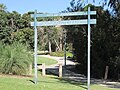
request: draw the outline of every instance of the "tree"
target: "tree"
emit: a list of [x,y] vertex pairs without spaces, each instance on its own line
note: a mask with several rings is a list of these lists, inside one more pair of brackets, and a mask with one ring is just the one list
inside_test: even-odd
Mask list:
[[[119,78],[118,76],[120,72],[119,69],[120,68],[119,65],[120,61],[119,56],[120,50],[119,52],[120,45],[119,47],[120,41],[119,42],[120,38],[119,40],[120,27],[118,23],[120,23],[117,21],[119,21],[118,17],[115,17],[110,14],[108,10],[104,11],[103,8],[104,7],[98,7],[98,8],[94,6],[90,5],[89,5],[91,8],[91,10],[96,10],[97,12],[97,17],[95,16],[91,16],[91,18],[97,18],[97,25],[91,25],[91,54],[91,73],[92,77],[101,78],[103,78],[106,65],[107,66],[109,66],[109,78],[117,79]],[[82,73],[86,74],[87,66],[86,67],[87,63],[87,27],[83,25],[81,26],[67,26],[63,27],[67,30],[67,40],[72,43],[73,46],[73,50],[75,59],[79,62],[79,66],[77,66],[78,72],[79,70],[81,74]],[[79,4],[74,3],[74,1],[70,3],[73,5],[71,7],[67,9],[70,12],[87,10],[88,5],[87,7],[86,5],[83,9],[82,6],[79,2]],[[88,18],[85,16],[81,17],[67,17],[72,20],[73,19],[75,19]],[[76,6],[77,5],[79,6]],[[79,7],[80,6],[82,7]],[[116,72],[118,73],[115,73]]]
[[0,11],[6,11],[7,7],[3,4],[0,4]]
[[10,42],[11,30],[11,29],[8,24],[8,18],[7,20],[8,14],[7,12],[0,12],[1,19],[0,20],[0,40],[6,43],[7,41],[9,43]]
[[29,13],[26,13],[22,15],[21,20],[21,24],[22,22],[21,28],[27,28],[30,27],[28,28],[32,27],[30,25],[30,21],[31,23],[32,19]]
[[116,12],[115,13],[117,16],[119,14],[120,16],[120,0],[110,0],[108,5],[112,8],[114,9],[112,10]]
[[17,41],[22,43],[23,44],[29,45],[28,46],[28,48],[33,49],[34,47],[34,31],[32,29],[28,28],[24,28],[22,29],[21,29],[17,32],[15,32],[13,37],[15,42]]
[[[29,14],[26,14],[28,13],[22,15],[15,11],[11,12],[11,13],[6,11],[2,12],[4,11],[0,11],[0,17],[1,15],[0,24],[0,40],[5,43],[10,44],[11,44],[18,39],[18,37],[20,38],[19,39],[23,37],[24,36],[24,39],[23,39],[24,43],[27,44],[25,43],[28,42],[26,43],[30,45],[27,46],[31,46],[29,47],[33,48],[33,40],[32,43],[30,38],[34,37],[33,36],[33,32],[31,37],[30,35],[26,36],[27,31],[29,31],[30,27],[31,29],[30,24],[30,22],[32,19]],[[24,30],[21,29],[24,29],[25,27],[26,31],[26,33],[23,33],[23,36],[21,37],[19,37],[19,34],[23,31],[25,32]],[[2,4],[1,7],[6,6]],[[26,40],[27,38],[27,41],[25,41],[24,40]],[[29,29],[26,29],[27,27]],[[18,36],[17,35],[18,33]]]
[[[37,27],[38,31],[39,44],[38,48],[40,45],[40,49],[44,50],[48,50],[50,54],[53,50],[53,52],[56,51],[62,51],[63,47],[62,48],[63,44],[63,32],[62,27],[58,26],[53,26],[51,27]],[[46,17],[48,18],[39,18],[36,20],[41,21],[46,21],[59,20],[62,18],[58,17],[54,17],[56,18],[50,17]]]
[[[98,9],[99,11],[97,17],[98,17],[97,19],[97,23],[96,28],[93,28],[92,31],[92,43],[93,41],[92,46],[92,66],[93,68],[97,67],[100,69],[93,69],[92,72],[93,70],[93,74],[94,78],[96,76],[101,77],[97,75],[100,75],[100,73],[103,78],[105,67],[108,66],[109,66],[109,78],[115,78],[113,79],[118,78],[116,79],[120,78],[118,76],[119,73],[115,73],[116,67],[113,66],[116,64],[112,62],[116,62],[117,59],[114,58],[120,56],[118,55],[119,51],[119,43],[118,43],[119,41],[115,34],[119,33],[120,32],[119,29],[118,29],[115,27],[117,24],[114,18],[115,17],[112,17],[108,11],[103,11],[102,9]],[[120,63],[116,63],[117,65]],[[96,73],[94,76],[95,71]],[[104,22],[103,20],[104,18]],[[106,25],[107,23],[107,27]],[[116,30],[117,29],[117,32]],[[96,71],[97,70],[99,71]],[[114,75],[113,74],[114,72]]]

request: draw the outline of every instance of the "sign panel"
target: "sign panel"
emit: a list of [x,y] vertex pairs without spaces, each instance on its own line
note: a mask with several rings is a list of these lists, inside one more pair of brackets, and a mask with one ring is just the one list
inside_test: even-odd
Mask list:
[[[50,13],[40,14],[36,14],[36,17],[49,17],[62,16],[75,16],[84,15],[88,15],[88,12],[86,11],[82,11],[84,12],[74,12],[60,13]],[[90,15],[95,15],[96,13],[96,11],[90,11]],[[34,14],[31,14],[31,17],[34,17]]]
[[[45,21],[37,22],[36,25],[39,26],[50,26],[63,25],[81,25],[88,24],[88,20],[86,19],[82,19],[84,20],[71,20],[57,21]],[[90,24],[96,24],[96,19],[90,19]],[[31,26],[34,26],[34,22],[31,22]]]

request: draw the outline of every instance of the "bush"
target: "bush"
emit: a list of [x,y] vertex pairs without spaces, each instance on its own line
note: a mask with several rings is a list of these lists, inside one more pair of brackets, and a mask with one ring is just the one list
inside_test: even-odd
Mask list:
[[0,44],[1,45],[0,47],[2,47],[0,50],[1,50],[0,53],[1,51],[0,64],[0,72],[4,74],[9,74],[22,75],[27,73],[29,65],[32,61],[32,56],[29,54],[26,46],[20,43],[16,43],[18,42],[14,43],[11,45],[3,46],[3,44]]

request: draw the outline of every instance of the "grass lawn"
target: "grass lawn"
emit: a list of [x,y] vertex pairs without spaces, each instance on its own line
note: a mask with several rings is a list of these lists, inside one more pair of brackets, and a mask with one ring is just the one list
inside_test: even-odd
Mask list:
[[49,65],[56,64],[58,62],[56,60],[44,57],[40,56],[38,56],[38,62],[36,63],[40,64],[45,63],[45,65]]
[[[32,82],[33,78],[31,77],[27,78],[8,76],[1,76],[0,74],[0,90],[87,90],[86,87],[86,85],[78,83],[75,83],[71,81],[67,81],[62,79],[57,78],[59,77],[53,76],[47,76],[45,77],[39,76],[38,84],[36,85]],[[105,87],[98,85],[91,85],[91,90],[117,90],[119,89],[114,89],[106,87]]]

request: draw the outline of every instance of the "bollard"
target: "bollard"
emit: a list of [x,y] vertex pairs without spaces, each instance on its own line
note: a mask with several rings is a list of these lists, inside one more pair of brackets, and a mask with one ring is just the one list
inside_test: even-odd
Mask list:
[[42,66],[42,76],[45,76],[46,75],[45,68],[45,63],[43,63]]
[[61,79],[62,75],[62,64],[59,64],[59,76]]

